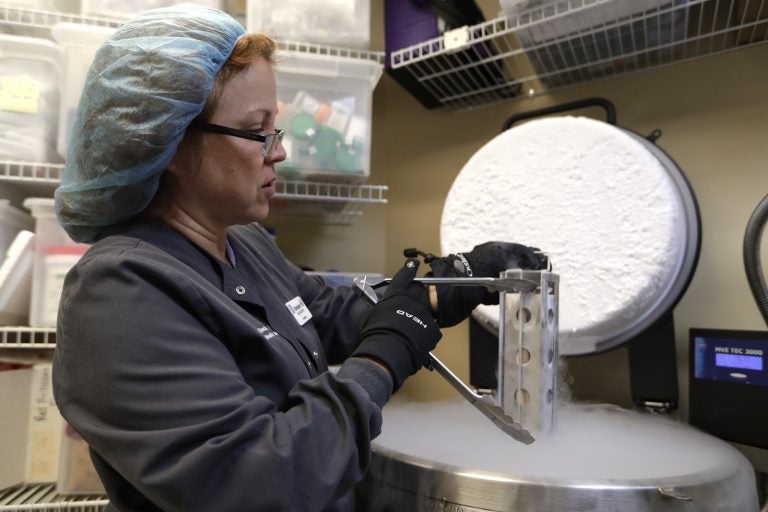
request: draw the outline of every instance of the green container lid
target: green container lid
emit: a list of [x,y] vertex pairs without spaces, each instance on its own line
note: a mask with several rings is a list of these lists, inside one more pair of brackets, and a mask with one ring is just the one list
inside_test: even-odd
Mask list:
[[363,173],[362,162],[362,155],[363,157],[362,145],[354,144],[352,146],[344,145],[340,147],[336,154],[336,163],[340,171],[350,173]]
[[317,132],[317,123],[312,115],[304,113],[300,113],[290,119],[288,130],[294,138],[302,140],[308,140],[315,136]]
[[320,125],[317,132],[308,151],[316,161],[321,164],[325,163],[335,155],[342,140],[342,135],[337,131],[326,126]]
[[275,167],[278,176],[282,178],[290,181],[299,180],[303,179],[303,174],[300,168],[297,164],[289,160],[285,160],[287,161],[279,162]]

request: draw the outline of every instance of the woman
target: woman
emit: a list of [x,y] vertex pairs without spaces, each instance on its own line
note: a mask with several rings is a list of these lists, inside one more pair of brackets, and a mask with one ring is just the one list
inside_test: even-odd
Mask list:
[[[247,34],[230,16],[210,8],[188,6],[151,10],[122,26],[98,51],[87,77],[62,182],[55,195],[59,220],[74,240],[94,244],[66,278],[60,309],[54,365],[54,392],[63,416],[89,444],[91,457],[110,498],[110,509],[123,511],[342,510],[351,508],[350,491],[363,476],[371,454],[370,443],[381,429],[381,408],[407,377],[418,370],[441,336],[430,306],[438,300],[457,305],[450,320],[436,316],[442,326],[462,320],[479,301],[491,298],[432,293],[432,304],[425,289],[413,281],[419,261],[408,260],[375,307],[368,307],[352,288],[332,288],[288,262],[259,223],[267,216],[275,187],[275,164],[285,158],[281,132],[274,125],[277,107],[273,67],[275,43],[263,35]],[[532,266],[538,262],[527,247],[508,243],[505,254]],[[327,371],[332,362],[341,366],[336,374]],[[480,269],[498,276],[497,267]]]

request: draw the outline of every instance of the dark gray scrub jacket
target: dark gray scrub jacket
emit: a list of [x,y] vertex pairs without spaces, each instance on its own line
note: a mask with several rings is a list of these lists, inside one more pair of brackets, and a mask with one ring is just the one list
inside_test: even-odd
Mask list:
[[[350,490],[362,478],[370,458],[370,442],[381,430],[381,408],[391,393],[389,373],[368,360],[348,358],[336,375],[327,366],[343,362],[359,342],[359,325],[369,308],[353,288],[328,286],[321,278],[309,276],[285,259],[267,232],[257,224],[232,228],[228,237],[236,258],[235,269],[228,267],[164,224],[142,221],[113,229],[92,246],[66,278],[60,306],[53,374],[55,398],[64,417],[89,444],[92,458],[110,498],[111,511],[313,511],[346,509]],[[302,326],[286,304],[299,296],[313,317]]]

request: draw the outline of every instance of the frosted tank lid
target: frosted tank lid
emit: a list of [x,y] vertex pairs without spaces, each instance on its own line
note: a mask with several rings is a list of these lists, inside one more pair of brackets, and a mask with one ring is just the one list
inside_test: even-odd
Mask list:
[[[560,354],[567,355],[600,352],[626,341],[664,313],[677,298],[695,263],[698,240],[698,216],[694,200],[681,172],[663,152],[645,139],[613,125],[582,117],[565,116],[536,119],[503,132],[488,142],[469,159],[453,183],[444,203],[440,229],[442,254],[461,251],[488,240],[505,240],[538,247],[549,254],[560,280]],[[479,306],[472,315],[491,330],[498,329],[498,306]]]

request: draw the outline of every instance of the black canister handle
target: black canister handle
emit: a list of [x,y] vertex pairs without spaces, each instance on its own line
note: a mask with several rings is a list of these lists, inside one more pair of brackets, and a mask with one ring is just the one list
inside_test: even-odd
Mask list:
[[606,122],[615,126],[617,123],[616,109],[612,102],[604,98],[598,97],[593,97],[544,108],[516,114],[508,118],[503,124],[502,131],[509,129],[514,124],[522,120],[558,113],[566,111],[592,107],[601,107],[605,110],[606,118]]

